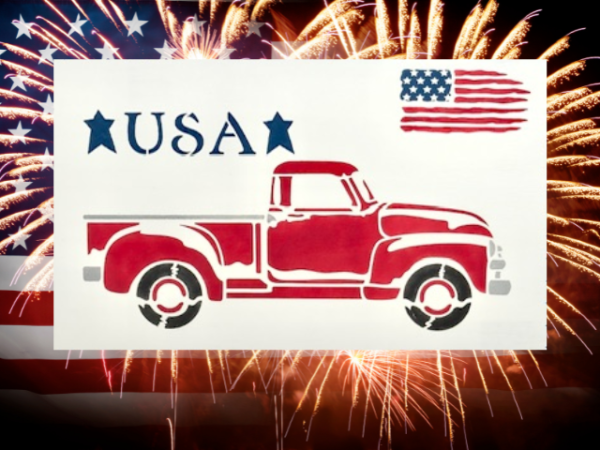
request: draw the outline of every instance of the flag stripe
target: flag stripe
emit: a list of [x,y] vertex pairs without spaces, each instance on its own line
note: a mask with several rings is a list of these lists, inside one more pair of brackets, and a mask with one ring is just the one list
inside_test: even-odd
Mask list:
[[477,118],[457,117],[438,116],[436,117],[414,116],[403,117],[400,122],[432,122],[453,123],[476,124],[511,124],[525,121],[525,119],[517,119],[486,117]]
[[496,128],[492,127],[433,127],[429,126],[401,125],[401,130],[409,132],[413,131],[422,132],[447,133],[458,132],[470,133],[475,132],[483,132],[481,131],[500,133],[518,130],[518,127],[500,127]]
[[[14,326],[8,325],[0,326],[0,340],[3,344],[0,347],[0,359],[60,359],[65,360],[68,356],[68,351],[55,351],[53,348],[53,326],[30,326],[20,325]],[[101,351],[90,351],[83,354],[83,358],[100,358]],[[121,351],[113,355],[108,355],[105,357],[113,357],[124,356],[125,352]]]
[[[126,359],[127,350],[89,350],[81,351],[77,349],[67,350],[54,350],[53,326],[0,326],[0,340],[3,344],[0,348],[0,359],[6,360],[25,359],[52,360],[61,360],[64,364],[67,359],[76,360]],[[252,356],[252,352],[248,350],[230,350],[226,352],[230,359],[240,358],[246,360]],[[149,358],[155,358],[158,350],[140,350],[134,352],[130,355],[132,359]],[[183,350],[181,354],[185,353],[185,356],[201,360],[206,359],[207,354],[205,350]],[[438,354],[434,351],[411,351],[415,358],[424,359],[436,359]],[[331,356],[336,355],[337,351],[329,350],[309,351],[315,358],[326,355]],[[281,355],[281,351],[261,351],[261,358],[276,358]],[[452,353],[459,357],[469,358],[473,354],[469,351],[457,351]],[[218,358],[218,352],[211,349],[208,353],[212,359]],[[162,352],[163,358],[168,358],[170,351],[166,350]],[[501,352],[497,354],[505,354]]]
[[[88,350],[82,351],[78,349],[66,350],[54,350],[53,326],[16,326],[6,325],[0,327],[0,340],[2,344],[0,348],[0,359],[28,359],[51,360],[84,359],[125,359],[127,350]],[[155,358],[157,350],[142,350],[133,352],[132,358]],[[242,350],[232,350],[227,353],[232,358],[248,358],[253,355],[250,351]],[[185,350],[185,353],[195,359],[206,359],[206,350]],[[420,357],[435,357],[435,352],[420,352]],[[269,352],[265,351],[260,355],[271,356],[279,354],[275,351]],[[211,350],[209,353],[212,359],[217,356],[217,352]],[[325,351],[320,351],[316,354],[330,354]],[[163,356],[168,355],[170,351],[163,351]]]
[[458,103],[501,103],[503,104],[508,103],[512,103],[523,102],[527,100],[523,98],[515,98],[507,97],[503,98],[485,97],[457,97],[454,101]]
[[456,88],[456,94],[492,94],[496,95],[513,94],[529,94],[530,92],[526,90],[513,88],[514,89],[504,89],[482,88]]
[[[101,360],[82,359],[58,360],[40,360],[34,359],[0,360],[0,385],[6,389],[27,390],[41,394],[86,393],[107,392],[133,392],[170,392],[172,376],[170,353],[159,364],[155,358],[139,358],[131,361],[124,377],[125,358]],[[185,357],[185,351],[177,360],[177,372],[191,374],[199,371],[206,372],[206,376],[196,377],[187,377],[186,382],[179,385],[178,390],[182,393],[226,392],[220,367],[217,360],[212,360],[213,365],[212,384],[208,376],[208,368],[206,360],[193,360]],[[237,371],[248,361],[229,358],[227,363]],[[248,380],[240,380],[244,385],[248,384]],[[156,364],[156,375],[153,373]]]
[[0,266],[2,269],[0,272],[0,291],[20,291],[26,288],[27,283],[37,274],[39,268],[40,268],[53,261],[53,257],[41,257],[35,266],[26,271],[24,268],[25,263],[29,256],[5,255],[0,255]]
[[[170,392],[174,387],[170,352],[164,352],[160,362],[155,358],[139,358],[128,361],[125,369],[125,358],[98,360],[89,360],[73,358],[69,360],[35,360],[31,359],[9,360],[0,360],[0,384],[4,389],[25,390],[39,394],[94,393],[161,393]],[[206,359],[189,358],[190,351],[177,351],[177,372],[181,381],[177,387],[179,393],[222,393],[231,392],[233,383],[248,364],[249,359],[228,357],[222,367],[217,357],[211,357],[211,366]],[[255,366],[250,371],[238,379],[235,385],[235,392],[264,392],[265,388]],[[265,385],[277,371],[280,353],[269,364],[267,356],[261,358],[261,372]],[[318,363],[319,357],[312,358],[307,355],[302,357],[296,362],[309,371],[314,370]],[[469,364],[474,364],[472,353],[463,352],[461,359]],[[476,378],[471,378],[466,381],[466,387],[477,386],[480,381]],[[496,388],[510,389],[505,384]],[[418,355],[411,354],[411,358],[419,359]],[[284,365],[291,364],[289,360]]]
[[5,291],[0,291],[0,298],[2,299],[0,305],[0,325],[27,325],[42,326],[53,325],[53,292],[31,292]]
[[466,70],[456,70],[455,73],[456,76],[506,76],[506,74],[497,72],[496,71],[474,70],[470,71]]
[[498,84],[519,85],[523,84],[521,82],[509,79],[483,79],[461,78],[456,78],[455,83],[458,85],[466,85],[471,84],[475,85],[488,84]]
[[523,112],[527,109],[517,109],[487,108],[464,108],[442,107],[403,107],[403,111],[408,114],[421,113],[429,113],[452,114],[468,114],[491,113],[505,114]]
[[[110,427],[139,427],[145,425],[169,425],[165,417],[173,417],[174,411],[172,404],[173,396],[169,393],[122,393],[86,393],[41,395],[22,390],[6,390],[0,390],[0,402],[7,411],[14,411],[16,415],[24,413],[31,417],[51,423],[62,423],[105,428]],[[271,422],[272,416],[263,406],[271,397],[259,391],[253,396],[243,392],[237,393],[208,393],[177,393],[177,426],[214,425],[222,425],[229,424],[255,426]],[[31,424],[33,431],[35,426]]]

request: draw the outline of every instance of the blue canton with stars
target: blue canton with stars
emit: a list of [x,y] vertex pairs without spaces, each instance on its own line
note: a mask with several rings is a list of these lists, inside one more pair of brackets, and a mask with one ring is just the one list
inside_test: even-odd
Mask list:
[[404,69],[400,78],[402,89],[400,96],[401,100],[409,102],[413,101],[436,102],[448,102],[451,100],[452,80],[452,72],[448,70],[418,70]]
[[[107,7],[111,18],[106,15],[95,1],[17,1],[0,1],[0,108],[23,108],[34,111],[27,116],[0,115],[0,132],[0,197],[16,194],[28,194],[9,206],[5,202],[0,208],[0,220],[22,211],[31,211],[24,220],[9,220],[0,232],[0,242],[5,241],[4,254],[24,256],[28,255],[53,234],[53,204],[47,201],[53,199],[53,136],[54,92],[46,87],[53,88],[53,62],[59,59],[72,59],[79,57],[89,59],[173,59],[183,57],[167,34],[155,1],[140,1],[112,0]],[[220,59],[270,59],[272,30],[264,22],[250,21],[245,33],[215,55]],[[111,133],[111,125],[118,117],[100,112],[96,116],[92,114],[82,127],[92,135],[87,152],[117,152]],[[170,1],[167,7],[180,23],[187,22],[199,41],[209,32],[210,11],[199,14],[198,2]],[[35,169],[23,174],[10,175],[12,170],[20,167],[3,156],[18,153],[35,159]],[[292,151],[291,142],[283,128],[289,121],[282,121],[280,131],[274,135],[271,145]],[[24,227],[41,218],[41,225],[30,228]],[[48,40],[42,29],[58,38]],[[177,80],[164,80],[166,89]],[[32,69],[36,73],[26,73],[22,67]],[[17,48],[22,48],[30,53],[25,56]],[[121,11],[121,19],[115,12],[117,8]],[[57,41],[63,41],[65,45],[57,46]]]

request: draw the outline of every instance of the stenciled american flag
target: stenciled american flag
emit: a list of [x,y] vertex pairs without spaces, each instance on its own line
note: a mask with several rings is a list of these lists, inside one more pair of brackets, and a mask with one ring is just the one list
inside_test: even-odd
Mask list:
[[522,82],[509,77],[503,73],[481,70],[456,70],[404,69],[400,77],[401,85],[400,98],[404,114],[401,120],[400,128],[404,131],[447,133],[495,132],[499,133],[519,130],[521,123],[526,122],[525,116],[528,91],[521,88]]

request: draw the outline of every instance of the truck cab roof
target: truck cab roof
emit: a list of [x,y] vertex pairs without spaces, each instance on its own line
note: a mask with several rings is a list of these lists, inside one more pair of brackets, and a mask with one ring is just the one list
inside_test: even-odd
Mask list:
[[347,176],[352,174],[357,171],[356,167],[350,164],[342,162],[324,161],[289,161],[283,163],[276,167],[274,173],[278,175],[309,174],[328,174],[338,176]]

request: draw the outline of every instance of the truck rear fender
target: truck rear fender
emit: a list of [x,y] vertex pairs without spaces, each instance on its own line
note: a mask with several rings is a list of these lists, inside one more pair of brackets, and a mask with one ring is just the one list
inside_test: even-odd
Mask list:
[[114,242],[122,237],[135,231],[139,231],[139,223],[137,222],[112,223],[100,222],[87,222],[87,235],[88,253],[91,255],[99,254],[111,246]]
[[176,239],[181,242],[184,246],[197,251],[206,257],[209,262],[213,267],[216,273],[219,273],[219,269],[223,264],[223,254],[216,237],[204,227],[193,224],[187,224],[156,222],[149,222],[147,223],[141,223],[139,228],[142,235],[157,236],[167,236]]
[[145,268],[161,261],[179,261],[193,266],[203,279],[207,287],[209,298],[220,301],[223,297],[223,278],[219,276],[223,260],[217,242],[211,234],[200,227],[192,226],[169,225],[162,223],[160,227],[143,226],[138,230],[128,234],[113,242],[107,251],[104,267],[104,282],[107,289],[114,292],[124,293],[130,291],[133,281]]
[[489,239],[478,236],[468,236],[443,234],[443,236],[429,236],[429,243],[423,242],[419,239],[414,239],[415,235],[408,237],[386,239],[379,242],[373,250],[370,269],[370,280],[367,284],[373,286],[400,286],[400,280],[412,270],[421,266],[424,261],[441,262],[445,261],[455,264],[459,270],[461,269],[476,289],[482,293],[486,292],[487,266],[488,257],[487,250]]

